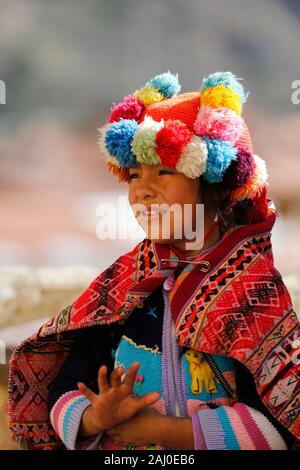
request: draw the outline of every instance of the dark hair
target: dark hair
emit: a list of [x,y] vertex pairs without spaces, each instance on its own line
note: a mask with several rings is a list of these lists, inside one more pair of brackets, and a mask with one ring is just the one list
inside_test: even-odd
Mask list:
[[[233,206],[230,199],[232,190],[226,189],[219,183],[209,183],[204,180],[202,176],[200,178],[200,189],[203,203],[207,211],[207,215],[213,220],[218,214],[218,219],[221,232],[224,232],[234,226],[253,222],[257,222],[264,216],[261,214],[256,214],[253,200],[249,198],[245,198],[236,202]],[[249,214],[254,219],[250,221]]]

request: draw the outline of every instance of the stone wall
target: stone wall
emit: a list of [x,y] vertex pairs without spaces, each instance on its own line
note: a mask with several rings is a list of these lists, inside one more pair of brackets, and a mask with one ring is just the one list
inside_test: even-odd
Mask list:
[[[6,408],[7,394],[7,374],[8,366],[4,362],[8,362],[11,348],[37,330],[38,326],[75,300],[88,286],[98,273],[96,269],[84,266],[68,268],[42,268],[32,269],[23,267],[19,268],[1,269],[0,274],[0,339],[7,347],[6,358],[0,366],[0,449],[12,449],[16,448],[9,435],[7,428],[7,412]],[[291,295],[296,312],[300,314],[300,274],[294,274],[283,277]]]
[[[32,269],[25,267],[1,268],[0,273],[0,450],[19,449],[10,438],[8,429],[7,406],[7,393],[8,363],[12,348],[19,344],[21,340],[30,336],[42,324],[49,318],[53,316],[63,308],[71,303],[84,291],[99,272],[93,268],[82,266],[69,268],[42,268]],[[4,351],[2,345],[7,346]]]

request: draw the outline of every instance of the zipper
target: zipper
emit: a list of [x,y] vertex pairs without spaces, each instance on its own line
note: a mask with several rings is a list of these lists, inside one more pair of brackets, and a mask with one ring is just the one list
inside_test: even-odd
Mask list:
[[168,294],[172,287],[172,281],[169,277],[163,285],[162,291],[164,300],[163,342],[162,363],[163,396],[166,408],[166,414],[179,417],[187,417],[187,409],[185,389],[184,369],[182,360],[179,355],[179,348],[176,337],[175,326],[171,315]]
[[[176,369],[176,357],[178,358],[179,366],[178,371],[179,381],[181,378],[181,365],[179,357],[179,352],[177,347],[176,349],[176,334],[175,327],[173,321],[172,321],[170,338],[172,351],[172,362],[171,360],[172,367],[173,383],[175,395],[175,416],[179,417],[183,415],[181,410],[182,406],[180,407],[179,402],[180,387],[179,385],[180,383],[177,379],[177,382],[175,378],[177,370]],[[174,360],[175,357],[175,362]]]

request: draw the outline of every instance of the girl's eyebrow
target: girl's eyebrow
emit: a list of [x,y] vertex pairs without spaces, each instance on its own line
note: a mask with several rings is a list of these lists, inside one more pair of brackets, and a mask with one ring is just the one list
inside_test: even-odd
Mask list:
[[[158,166],[160,170],[167,170],[176,172],[176,170],[175,168],[171,168],[166,165],[160,164],[161,165],[156,165]],[[131,170],[141,170],[142,168],[141,163],[137,163],[136,165],[129,168],[129,172]]]
[[137,164],[134,166],[129,168],[129,170],[134,169],[140,169],[141,168],[141,164]]

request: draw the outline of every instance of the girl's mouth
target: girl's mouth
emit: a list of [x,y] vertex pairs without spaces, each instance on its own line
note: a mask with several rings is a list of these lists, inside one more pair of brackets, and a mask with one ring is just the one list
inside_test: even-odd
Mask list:
[[168,211],[165,209],[150,209],[152,210],[147,210],[141,211],[139,217],[150,220],[158,219],[166,213]]

